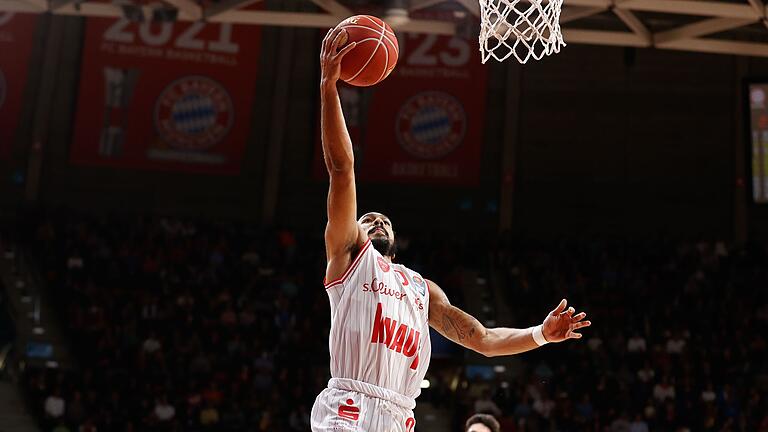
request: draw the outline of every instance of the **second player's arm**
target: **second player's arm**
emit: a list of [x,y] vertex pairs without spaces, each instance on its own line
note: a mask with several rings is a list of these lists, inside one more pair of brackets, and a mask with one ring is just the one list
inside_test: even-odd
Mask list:
[[[511,355],[528,351],[539,347],[532,334],[533,327],[524,329],[499,327],[495,328],[487,328],[474,317],[451,304],[443,290],[435,282],[429,281],[430,298],[429,305],[429,321],[431,326],[445,337],[467,348],[489,357]],[[592,324],[588,321],[581,321],[586,317],[585,313],[574,314],[575,310],[571,308],[565,309],[567,303],[564,299],[546,318],[543,325],[543,333],[548,342],[560,342],[567,339],[578,339],[582,335],[574,331]]]

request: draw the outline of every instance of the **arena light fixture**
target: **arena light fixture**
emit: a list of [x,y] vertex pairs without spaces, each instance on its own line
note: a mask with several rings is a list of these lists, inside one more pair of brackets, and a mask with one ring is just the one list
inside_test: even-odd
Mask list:
[[404,25],[410,21],[408,0],[389,0],[385,12],[384,20],[392,26],[397,27]]

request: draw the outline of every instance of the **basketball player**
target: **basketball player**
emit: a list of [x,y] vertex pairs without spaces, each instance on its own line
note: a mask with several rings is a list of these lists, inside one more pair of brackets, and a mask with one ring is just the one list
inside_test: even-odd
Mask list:
[[404,265],[394,262],[395,236],[391,219],[380,213],[368,213],[356,220],[357,210],[353,151],[343,115],[336,85],[340,75],[340,60],[354,47],[353,43],[339,49],[344,30],[331,30],[323,41],[321,56],[321,122],[324,159],[331,179],[327,203],[328,221],[325,233],[327,260],[325,287],[330,301],[332,321],[329,344],[331,380],[316,399],[311,416],[312,431],[413,432],[415,425],[413,409],[430,360],[431,349],[428,324],[452,341],[486,356],[512,355],[534,349],[546,343],[582,338],[576,330],[590,325],[583,312],[576,314],[574,308],[568,307],[565,299],[537,326],[526,329],[484,327],[478,320],[452,305],[440,287]]
[[489,414],[478,413],[472,416],[465,422],[465,432],[500,432],[500,425],[496,418]]

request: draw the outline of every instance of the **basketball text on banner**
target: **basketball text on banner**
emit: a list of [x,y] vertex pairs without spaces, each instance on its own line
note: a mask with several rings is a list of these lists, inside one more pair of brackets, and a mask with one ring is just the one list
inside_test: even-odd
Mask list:
[[38,16],[31,14],[16,14],[8,12],[0,12],[0,158],[5,159],[9,157],[15,134],[19,123],[23,104],[24,91],[28,80],[29,65],[33,46],[34,33],[38,20]]
[[82,66],[75,131],[70,160],[76,164],[228,174],[238,174],[248,134],[260,47],[260,27],[198,22],[132,22],[122,19],[89,18],[84,42]]
[[[370,88],[353,88],[342,83],[338,85],[346,120],[355,151],[356,177],[358,181],[475,185],[479,183],[480,165],[486,95],[487,70],[481,63],[475,40],[458,37],[404,33],[398,35],[400,46],[400,57],[396,68],[387,79]],[[325,178],[322,152],[318,149],[315,168],[316,178]]]

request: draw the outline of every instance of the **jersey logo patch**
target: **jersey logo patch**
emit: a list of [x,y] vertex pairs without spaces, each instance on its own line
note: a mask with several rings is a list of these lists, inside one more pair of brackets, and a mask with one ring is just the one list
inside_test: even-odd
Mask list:
[[390,268],[390,264],[383,258],[379,256],[378,258],[377,256],[377,262],[380,269],[384,272],[389,272]]
[[418,275],[413,275],[412,279],[414,283],[417,287],[420,295],[423,296],[426,294],[426,284],[425,280]]

